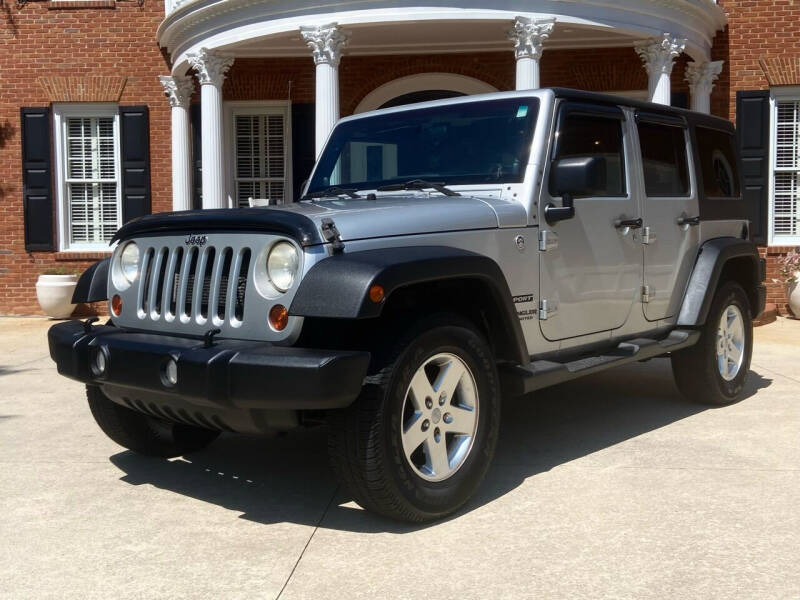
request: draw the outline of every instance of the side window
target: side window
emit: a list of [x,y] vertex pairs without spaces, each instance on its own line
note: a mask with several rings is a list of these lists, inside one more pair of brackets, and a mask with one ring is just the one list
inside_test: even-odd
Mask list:
[[649,198],[687,196],[690,190],[686,146],[685,130],[680,127],[651,123],[640,122],[638,128],[646,193]]
[[734,146],[734,139],[732,134],[723,131],[697,126],[696,131],[700,164],[702,173],[705,196],[709,198],[733,198],[740,196],[739,177]]
[[600,197],[621,197],[626,195],[625,169],[623,143],[622,122],[618,119],[599,116],[576,114],[568,114],[559,131],[556,159],[598,156],[605,158],[607,171],[606,186],[591,195]]

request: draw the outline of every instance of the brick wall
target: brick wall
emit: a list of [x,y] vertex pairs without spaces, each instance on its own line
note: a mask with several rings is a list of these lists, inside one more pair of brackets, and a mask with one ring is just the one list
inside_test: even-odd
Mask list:
[[[33,287],[40,271],[57,265],[80,271],[100,254],[25,253],[23,237],[19,125],[20,106],[44,106],[55,100],[118,99],[121,104],[146,104],[150,107],[153,210],[167,210],[171,207],[169,108],[156,77],[169,71],[166,60],[155,42],[155,31],[163,15],[163,4],[148,1],[140,8],[135,2],[98,0],[79,9],[76,4],[51,2],[3,3],[0,15],[0,142],[0,282],[0,313],[39,313]],[[800,4],[794,0],[719,0],[729,14],[730,27],[717,35],[712,52],[713,59],[726,61],[712,98],[712,113],[735,119],[735,89],[763,89],[769,85],[766,73],[787,61],[793,65],[800,54]],[[506,52],[447,55],[344,57],[339,68],[342,115],[350,115],[361,100],[376,87],[400,77],[427,72],[457,73],[486,81],[501,90],[514,89],[514,58],[510,49]],[[564,51],[544,51],[541,66],[542,84],[602,91],[646,88],[647,80],[640,60],[630,47]],[[314,101],[314,64],[309,58],[271,59],[237,59],[229,74],[223,92],[226,100],[290,99],[298,104]],[[672,75],[673,91],[688,92],[684,76],[687,56],[679,57]],[[779,286],[770,286],[770,300],[785,305]],[[774,248],[763,252],[774,268],[774,258],[784,250]]]
[[155,31],[163,15],[163,3],[148,0],[141,8],[134,1],[80,3],[76,2],[62,3],[31,1],[24,4],[3,0],[0,12],[0,179],[0,314],[40,313],[33,289],[38,275],[45,269],[59,267],[80,271],[97,259],[98,254],[25,253],[24,241],[21,170],[20,107],[44,107],[56,100],[118,100],[122,104],[147,104],[150,110],[153,208],[164,211],[171,205],[169,107],[156,76],[170,72],[155,39]]

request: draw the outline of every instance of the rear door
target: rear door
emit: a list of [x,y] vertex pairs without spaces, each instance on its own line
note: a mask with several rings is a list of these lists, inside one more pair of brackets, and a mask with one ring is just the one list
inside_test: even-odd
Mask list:
[[641,162],[643,203],[643,228],[634,235],[642,244],[644,255],[644,285],[642,298],[644,315],[650,321],[667,318],[676,314],[694,261],[699,237],[698,187],[692,180],[693,169],[690,169],[691,143],[688,127],[683,117],[638,112],[636,125]]
[[561,207],[562,198],[553,197],[548,185],[544,185],[539,204],[540,229],[552,240],[557,240],[540,253],[540,293],[547,314],[540,313],[540,329],[547,339],[556,340],[616,329],[625,324],[638,297],[642,274],[642,254],[640,245],[633,240],[633,228],[617,226],[619,220],[635,220],[639,215],[636,199],[631,190],[631,170],[627,157],[633,156],[632,131],[627,114],[617,106],[564,102],[558,109],[551,162],[566,158],[596,156],[604,158],[607,170],[605,185],[592,191],[590,197],[574,198],[575,214],[573,218],[550,224],[545,223],[544,210],[549,203]]

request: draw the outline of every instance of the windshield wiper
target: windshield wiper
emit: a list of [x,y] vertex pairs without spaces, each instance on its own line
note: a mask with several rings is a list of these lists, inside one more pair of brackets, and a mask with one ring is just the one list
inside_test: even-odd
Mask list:
[[444,183],[440,182],[432,182],[420,179],[416,179],[403,183],[393,184],[382,186],[377,188],[377,191],[419,190],[433,189],[447,196],[460,196],[460,194],[446,187]]
[[358,190],[351,188],[345,188],[334,186],[321,191],[305,195],[302,199],[308,199],[328,197],[334,197],[343,195],[347,195],[351,198],[362,198],[355,192]]

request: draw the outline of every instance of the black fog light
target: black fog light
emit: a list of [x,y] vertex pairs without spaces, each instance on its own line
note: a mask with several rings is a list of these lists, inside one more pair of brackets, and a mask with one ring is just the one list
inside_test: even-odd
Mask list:
[[164,364],[162,368],[162,382],[169,387],[174,387],[178,381],[178,373],[177,364],[174,358],[169,358]]
[[105,347],[98,347],[93,353],[90,358],[90,369],[94,376],[99,377],[103,376],[107,370],[109,361],[108,352]]

